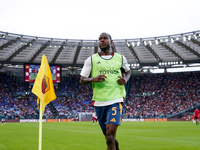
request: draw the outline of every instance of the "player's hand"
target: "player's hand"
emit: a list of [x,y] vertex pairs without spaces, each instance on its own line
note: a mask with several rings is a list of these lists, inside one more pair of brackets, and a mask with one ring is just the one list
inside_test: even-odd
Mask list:
[[127,81],[125,81],[127,80],[123,77],[118,76],[119,78],[117,81],[119,85],[125,85]]
[[92,81],[93,82],[104,82],[107,77],[106,78],[105,74],[101,75],[99,75],[93,78]]

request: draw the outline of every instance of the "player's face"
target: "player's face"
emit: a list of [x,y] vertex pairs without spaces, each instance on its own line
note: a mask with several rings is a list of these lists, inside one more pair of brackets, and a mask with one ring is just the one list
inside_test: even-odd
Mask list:
[[106,51],[104,50],[109,50],[110,48],[110,44],[112,44],[112,40],[110,40],[110,38],[108,34],[101,34],[99,37],[99,46],[101,50]]

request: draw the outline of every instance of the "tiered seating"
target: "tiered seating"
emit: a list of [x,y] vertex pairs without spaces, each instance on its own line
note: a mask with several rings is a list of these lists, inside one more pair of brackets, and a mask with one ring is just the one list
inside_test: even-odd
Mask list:
[[19,42],[16,42],[12,44],[0,51],[1,61],[5,60],[4,61],[6,60],[14,53],[20,48],[23,46],[23,43]]
[[139,46],[134,47],[135,52],[137,55],[141,63],[146,63],[150,62],[153,63],[157,63],[158,62],[156,58],[154,56],[144,45],[144,44],[141,43]]
[[200,50],[198,45],[193,43],[194,42],[189,41],[185,41],[182,43],[188,46],[200,54]]
[[49,44],[44,50],[42,50],[33,62],[36,63],[40,63],[41,61],[42,55],[45,55],[47,58],[49,63],[50,62],[53,60],[53,59],[59,47],[60,46],[55,46],[57,45],[53,46],[52,46],[50,42],[50,46]]
[[[60,64],[66,66],[72,66],[78,67],[82,66],[86,58],[95,53],[100,51],[98,44],[98,40],[92,40],[70,39],[60,39],[40,37],[31,36],[1,32],[0,30],[0,62],[7,63],[40,63],[42,54],[46,55],[49,62],[53,64]],[[189,33],[177,35],[171,35],[159,37],[142,38],[138,39],[117,39],[113,41],[112,49],[117,52],[120,53],[126,57],[128,62],[132,66],[149,66],[156,65],[163,62],[175,62],[179,64],[182,62],[186,64],[191,62],[198,63],[200,58],[200,42],[199,31]],[[183,42],[187,47],[184,48]],[[187,39],[190,35],[191,39]]]
[[199,58],[188,50],[184,48],[176,43],[167,42],[166,45],[173,49],[175,52],[185,60],[195,60],[199,59]]
[[[73,62],[74,57],[76,52],[77,46],[73,46],[72,44],[74,44],[74,43],[70,43],[69,41],[68,46],[65,46],[59,55],[55,63],[58,64],[63,64],[61,63],[68,64],[72,64]],[[75,43],[76,44],[74,45],[78,45],[78,43]]]
[[152,48],[157,54],[159,56],[163,62],[175,61],[179,61],[179,59],[171,52],[165,48],[161,45],[158,45],[154,44],[156,45],[151,45]]
[[129,48],[125,42],[118,42],[114,43],[116,50],[116,52],[121,54],[124,55],[129,63],[133,64],[137,63],[136,59],[132,52],[131,52]]
[[80,51],[79,56],[78,54],[77,64],[84,64],[84,62],[87,58],[93,54],[94,54],[94,43],[87,42],[89,43],[83,43]]
[[39,49],[41,48],[42,44],[38,44],[34,43],[32,44],[30,44],[30,46],[26,48],[18,54],[17,53],[16,57],[15,57],[10,61],[19,62],[23,62],[21,61],[27,62],[31,61],[30,60]]

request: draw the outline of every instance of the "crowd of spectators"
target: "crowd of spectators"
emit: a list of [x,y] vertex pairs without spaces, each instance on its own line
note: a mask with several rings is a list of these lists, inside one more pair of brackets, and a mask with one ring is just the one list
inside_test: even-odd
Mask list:
[[[127,96],[124,106],[123,117],[126,118],[156,118],[154,117],[164,118],[172,116],[188,110],[200,104],[200,72],[187,72],[183,73],[175,73],[153,74],[144,74],[132,75],[131,78],[130,91]],[[83,112],[93,112],[94,110],[93,106],[91,105],[92,101],[92,89],[91,84],[83,86],[79,84],[80,75],[70,75],[62,79],[62,85],[60,89],[56,89],[57,98],[51,102],[52,106],[56,109],[57,113],[54,113],[50,105],[46,106],[43,118],[52,118],[69,119],[73,118],[78,117],[78,113]],[[18,118],[23,119],[28,119],[32,118],[36,119],[39,117],[37,107],[36,98],[32,93],[31,95],[30,89],[26,89],[22,87],[17,85],[14,80],[10,76],[5,73],[0,73],[0,84],[1,88],[0,93],[0,115],[4,115],[8,119],[14,119]],[[17,92],[26,93],[23,95],[16,95]],[[27,90],[29,94],[27,94]]]
[[200,104],[200,72],[189,72],[185,73],[176,73],[154,74],[145,74],[138,76],[132,76],[131,90],[127,98],[125,117],[130,118],[152,118],[156,117],[163,118],[169,117],[183,112],[195,107]]
[[26,116],[33,117],[31,116],[35,115],[35,112],[32,107],[31,108],[26,100],[25,96],[16,96],[16,92],[20,92],[25,93],[25,91],[22,87],[18,86],[17,85],[13,79],[4,73],[0,73],[0,88],[1,86],[0,95],[0,118],[3,114],[6,118],[7,119],[23,118]]

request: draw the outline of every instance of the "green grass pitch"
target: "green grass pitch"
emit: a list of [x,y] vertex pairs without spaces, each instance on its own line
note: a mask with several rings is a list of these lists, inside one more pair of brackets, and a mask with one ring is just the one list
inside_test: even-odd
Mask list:
[[[119,142],[120,146],[120,150],[196,150],[200,148],[200,126],[192,122],[181,121],[177,122],[173,121],[166,122],[122,122],[122,125],[118,129],[117,134],[117,138]],[[98,124],[93,125],[92,122],[50,122],[41,124],[43,125],[42,140],[42,150],[106,150],[105,138],[102,133]],[[7,123],[6,125],[0,126],[0,150],[38,150],[39,123]]]
[[31,72],[29,76],[31,76],[28,78],[32,79],[36,79],[37,74],[32,73]]
[[[34,79],[35,80],[37,76],[37,74],[32,73],[28,76],[30,76],[30,79]],[[52,80],[56,80],[56,75],[54,74],[52,74]]]

